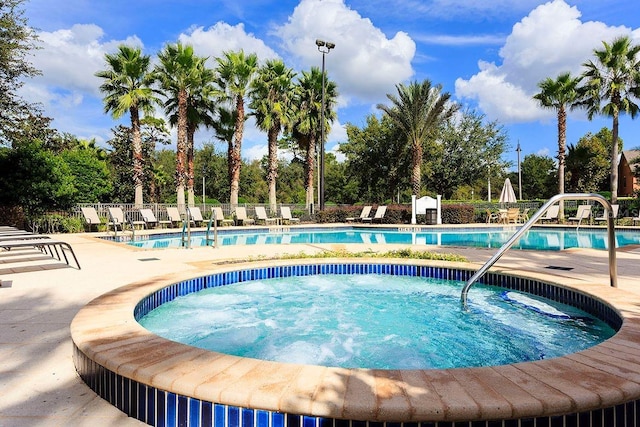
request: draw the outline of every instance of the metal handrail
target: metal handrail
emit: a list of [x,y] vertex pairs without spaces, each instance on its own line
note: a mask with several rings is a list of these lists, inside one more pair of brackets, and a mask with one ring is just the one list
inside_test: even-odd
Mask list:
[[[206,232],[205,245],[207,245],[208,247],[210,241],[214,241],[214,247],[217,248],[219,247],[218,237],[217,222],[217,216],[215,210],[212,210],[212,215],[208,223]],[[209,235],[210,231],[212,224],[214,229],[213,231],[214,235],[211,239]]]
[[560,201],[567,200],[590,200],[599,202],[605,209],[607,217],[608,241],[609,263],[610,286],[617,287],[617,274],[615,229],[612,208],[610,202],[601,195],[592,193],[576,193],[574,194],[558,194],[549,199],[538,211],[534,213],[528,221],[511,236],[511,237],[466,283],[461,294],[461,301],[464,309],[467,309],[467,295],[470,288],[478,279],[484,275],[489,268],[493,266],[510,247],[527,231],[539,220],[549,207]]

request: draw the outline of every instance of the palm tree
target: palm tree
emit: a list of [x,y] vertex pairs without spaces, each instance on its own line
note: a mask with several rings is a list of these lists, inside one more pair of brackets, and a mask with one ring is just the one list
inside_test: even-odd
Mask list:
[[581,103],[587,108],[588,116],[590,120],[597,114],[602,114],[613,119],[612,129],[613,139],[611,147],[611,172],[610,176],[611,196],[611,204],[617,203],[618,174],[618,149],[619,115],[623,113],[629,114],[633,119],[639,113],[639,107],[633,100],[640,98],[640,59],[637,55],[640,51],[640,45],[631,45],[630,37],[626,36],[615,39],[611,44],[603,42],[603,50],[594,49],[596,63],[590,60],[582,65],[586,68],[583,74],[585,84],[583,88],[585,100]]
[[219,87],[226,95],[227,99],[235,108],[236,113],[234,135],[233,139],[229,144],[228,152],[230,189],[230,202],[232,206],[238,205],[238,197],[240,180],[241,158],[241,148],[243,136],[245,117],[244,99],[250,84],[258,68],[258,60],[256,54],[245,55],[244,50],[234,52],[224,52],[222,58],[215,58],[218,64],[216,81]]
[[[314,202],[314,165],[316,154],[316,146],[319,142],[322,105],[322,87],[323,75],[318,67],[312,67],[310,72],[303,71],[301,76],[296,84],[293,105],[295,109],[295,116],[292,122],[292,135],[301,150],[306,151],[305,170],[306,206],[307,210]],[[330,122],[334,122],[336,115],[334,109],[338,94],[335,82],[329,80],[325,78],[325,135],[330,132]]]
[[188,120],[188,104],[189,94],[198,79],[194,77],[198,64],[202,59],[194,54],[192,46],[184,46],[180,43],[167,45],[158,55],[160,63],[156,66],[155,74],[167,98],[165,109],[174,103],[177,103],[177,117],[176,121],[177,127],[176,170],[176,187],[178,207],[183,211],[185,204],[185,197],[186,165]]
[[295,74],[293,70],[285,66],[282,60],[277,59],[268,61],[258,71],[257,77],[252,81],[250,95],[251,102],[249,106],[253,111],[258,128],[266,132],[268,136],[268,166],[267,179],[269,187],[269,203],[271,212],[275,212],[277,207],[276,194],[276,185],[278,162],[277,154],[278,142],[278,137],[283,127],[289,124],[291,116],[291,105],[293,94],[293,85],[292,81]]
[[124,45],[119,45],[117,53],[104,55],[109,69],[96,72],[96,76],[105,79],[99,90],[106,95],[104,96],[105,113],[111,112],[113,118],[117,119],[123,116],[128,111],[130,115],[132,132],[133,176],[135,190],[134,203],[139,206],[143,204],[143,180],[144,176],[142,142],[140,127],[140,109],[146,114],[152,113],[154,104],[158,102],[156,91],[152,88],[153,78],[150,68],[150,56],[142,54],[141,49]]
[[[582,77],[572,77],[570,73],[566,72],[559,75],[555,80],[548,78],[538,83],[538,87],[542,90],[532,98],[537,100],[542,107],[556,110],[557,114],[558,140],[558,194],[563,194],[565,187],[566,134],[567,109],[574,109],[580,98],[579,84]],[[564,202],[560,202],[559,218],[564,219]]]
[[458,110],[458,105],[450,102],[451,94],[442,91],[441,85],[432,86],[430,80],[425,80],[421,83],[413,82],[407,86],[400,84],[396,85],[398,96],[387,94],[387,98],[392,102],[392,106],[378,104],[377,108],[381,109],[386,114],[396,123],[407,138],[407,144],[411,146],[412,160],[412,174],[411,179],[413,194],[419,196],[421,181],[421,167],[423,159],[424,144],[430,139],[435,139],[438,128]]
[[[204,125],[208,127],[212,126],[214,120],[213,113],[215,109],[214,100],[220,94],[213,85],[215,75],[214,71],[206,67],[205,63],[207,58],[198,58],[192,71],[192,82],[188,91],[187,104],[186,182],[187,192],[187,204],[192,207],[195,203],[194,180],[194,137],[195,133],[200,126]],[[165,110],[169,116],[169,120],[172,125],[177,125],[178,117],[177,97],[172,97],[167,99],[165,106]]]

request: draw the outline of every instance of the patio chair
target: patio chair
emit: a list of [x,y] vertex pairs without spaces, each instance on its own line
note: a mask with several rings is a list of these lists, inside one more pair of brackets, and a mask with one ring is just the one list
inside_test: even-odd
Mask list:
[[546,211],[544,216],[540,217],[539,221],[543,222],[546,221],[558,221],[559,209],[559,205],[552,205]]
[[494,222],[498,222],[500,221],[500,217],[499,213],[491,211],[490,209],[486,209],[486,223],[488,224]]
[[511,223],[515,224],[518,223],[519,215],[520,211],[519,208],[509,208],[507,209],[506,218],[506,223]]
[[363,207],[359,216],[360,217],[349,217],[345,219],[347,222],[362,221],[363,221],[364,218],[368,218],[369,217],[372,206],[363,206]]
[[225,219],[223,212],[221,207],[217,206],[218,207],[213,207],[211,208],[212,214],[212,219],[213,219],[215,215],[215,219],[218,225],[222,225],[223,226],[227,224],[232,226],[235,222],[231,219]]
[[529,217],[528,213],[530,209],[531,208],[525,208],[521,211],[519,211],[517,221],[520,222],[524,223],[528,221],[529,219]]
[[387,206],[378,206],[375,214],[373,218],[366,217],[368,218],[362,218],[363,223],[364,222],[368,222],[373,223],[377,221],[379,221],[381,224],[383,219],[386,212]]
[[242,224],[243,225],[254,224],[255,220],[254,219],[247,216],[246,209],[245,207],[237,207],[236,206],[234,215],[236,220],[236,225]]
[[173,226],[179,226],[181,225],[183,221],[177,207],[165,207],[168,219],[172,225]]
[[85,220],[85,222],[88,226],[90,231],[92,226],[99,226],[102,222],[97,213],[96,209],[93,207],[82,207],[81,210]]
[[[617,204],[613,204],[611,205],[612,209],[612,217],[615,223],[616,219],[617,220],[619,212],[619,205]],[[597,222],[602,222],[607,221],[608,218],[606,214],[606,209],[601,216],[595,218],[593,219]]]
[[256,206],[255,209],[256,217],[256,221],[264,221],[265,225],[267,225],[270,223],[276,224],[279,222],[279,218],[272,217],[268,217],[265,208],[262,206]]
[[145,228],[154,228],[159,226],[161,229],[165,225],[170,225],[172,221],[164,220],[158,220],[154,213],[151,209],[139,209],[139,212],[145,224]]
[[590,217],[591,211],[591,205],[580,205],[575,216],[566,219],[570,222],[577,222],[578,224],[578,228],[581,224],[582,220],[588,219]]
[[292,216],[290,208],[291,207],[285,206],[281,206],[280,209],[282,220],[284,223],[285,221],[289,224],[294,223],[299,223],[301,219],[293,217]]
[[188,216],[190,220],[194,225],[198,226],[202,226],[202,225],[204,221],[202,214],[199,207],[187,207]]

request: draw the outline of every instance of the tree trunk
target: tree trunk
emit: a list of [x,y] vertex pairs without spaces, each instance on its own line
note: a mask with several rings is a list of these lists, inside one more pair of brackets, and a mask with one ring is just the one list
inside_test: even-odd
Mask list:
[[305,206],[308,211],[310,206],[314,204],[314,167],[316,159],[315,140],[312,133],[309,137],[306,137],[307,151],[305,166],[306,178],[305,182],[306,196]]
[[194,136],[196,128],[192,123],[189,123],[187,127],[187,189],[188,201],[187,199],[188,206],[195,206],[194,181]]
[[[565,109],[561,106],[558,111],[558,194],[564,194],[565,181],[566,133],[566,121],[567,115]],[[558,218],[561,223],[564,219],[564,201],[559,201],[559,211]]]
[[245,121],[244,102],[242,96],[237,96],[236,101],[237,115],[233,140],[233,145],[230,154],[230,173],[231,177],[230,196],[230,204],[237,207],[238,201],[241,164],[241,147],[243,135],[244,119]]
[[421,166],[422,162],[423,152],[422,144],[414,142],[413,144],[412,167],[412,175],[411,180],[413,193],[416,197],[420,197],[421,178]]
[[185,196],[184,192],[185,186],[185,162],[187,142],[187,91],[181,90],[178,95],[178,112],[177,135],[176,172],[176,180],[177,202],[178,208],[181,213],[185,212]]
[[613,116],[612,136],[611,159],[611,179],[610,183],[611,187],[611,204],[617,204],[618,180],[618,142],[619,120],[619,115],[616,109]]
[[269,200],[270,210],[273,216],[277,210],[276,186],[278,165],[277,150],[277,140],[280,129],[279,123],[271,127],[268,132],[268,169],[267,178],[269,190]]
[[141,135],[139,113],[137,107],[133,106],[130,109],[132,130],[133,178],[135,191],[134,198],[134,203],[136,207],[142,207],[143,203],[143,182],[144,172],[143,165],[142,140]]

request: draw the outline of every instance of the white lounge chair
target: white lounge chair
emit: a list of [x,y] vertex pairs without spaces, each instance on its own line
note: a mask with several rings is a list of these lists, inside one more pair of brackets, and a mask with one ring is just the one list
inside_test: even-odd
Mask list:
[[[619,212],[619,206],[618,204],[614,204],[610,206],[612,207],[612,213],[611,217],[613,218],[614,222],[617,220]],[[606,214],[606,209],[604,213],[603,211],[603,215],[598,217],[594,218],[595,221],[600,222],[607,221],[608,219],[607,215]]]
[[285,206],[281,206],[280,210],[283,223],[285,221],[290,224],[296,222],[294,223],[299,223],[301,219],[293,217],[292,216],[290,208],[291,207]]
[[199,225],[201,226],[204,221],[202,214],[199,207],[187,207],[187,212],[188,210],[190,220],[197,226]]
[[254,224],[255,220],[254,219],[247,216],[246,209],[245,207],[237,207],[236,206],[234,215],[236,220],[236,225],[242,224],[243,225]]
[[98,226],[102,223],[102,222],[97,213],[96,209],[92,207],[83,207],[82,206],[81,211],[85,219],[85,223],[89,226],[89,231],[93,225]]
[[261,206],[256,206],[255,209],[256,217],[256,221],[264,221],[265,225],[267,225],[271,223],[276,224],[279,222],[279,218],[272,217],[268,217],[265,208]]
[[579,205],[577,211],[576,216],[567,218],[568,221],[573,222],[573,221],[578,222],[578,226],[580,226],[582,221],[589,218],[591,213],[591,205]]
[[66,254],[66,250],[70,252],[74,259],[76,265],[80,270],[81,268],[76,256],[70,244],[66,242],[61,241],[49,238],[38,238],[34,239],[8,240],[0,242],[0,247],[6,250],[10,250],[14,248],[35,248],[45,253],[47,253],[51,256],[56,258],[61,261],[60,251],[67,265],[70,265],[69,260]]
[[179,212],[177,207],[166,207],[167,217],[168,215],[168,220],[170,221],[173,226],[180,226],[182,223],[182,217]]
[[386,212],[387,206],[378,206],[375,214],[373,218],[366,217],[368,218],[362,218],[363,223],[364,222],[369,222],[374,223],[372,222],[379,221],[381,224],[383,219]]
[[372,207],[373,206],[363,206],[363,207],[359,216],[357,217],[349,217],[344,219],[348,222],[360,221],[363,221],[364,218],[368,218],[370,214]]
[[139,209],[139,212],[145,224],[145,228],[154,228],[158,226],[162,228],[165,225],[170,225],[172,221],[164,220],[158,220],[154,213],[151,209]]
[[217,206],[218,207],[213,207],[211,208],[212,212],[212,219],[213,219],[215,215],[215,219],[218,224],[219,225],[223,225],[223,226],[227,224],[232,225],[235,223],[232,219],[225,219],[223,212],[221,207]]
[[549,207],[545,213],[546,214],[538,219],[542,222],[549,221],[558,221],[559,209],[559,205],[553,205]]

